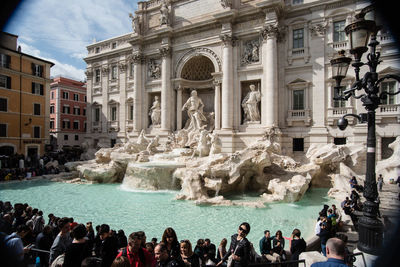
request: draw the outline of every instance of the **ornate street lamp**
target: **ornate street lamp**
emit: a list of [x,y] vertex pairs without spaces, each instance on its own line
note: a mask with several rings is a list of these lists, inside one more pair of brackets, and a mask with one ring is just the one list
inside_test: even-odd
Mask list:
[[[346,100],[352,97],[360,99],[367,112],[359,115],[353,114],[347,114],[338,120],[338,126],[340,130],[344,130],[348,126],[347,116],[352,116],[357,118],[359,122],[368,122],[366,176],[363,195],[366,199],[363,205],[363,215],[359,220],[359,240],[357,246],[360,251],[377,256],[381,251],[383,240],[383,225],[377,216],[379,209],[379,203],[376,202],[378,195],[375,170],[376,144],[375,111],[381,103],[381,99],[385,99],[389,95],[395,95],[400,93],[399,89],[392,93],[381,90],[380,85],[383,80],[388,79],[393,79],[400,83],[400,77],[395,75],[387,75],[379,79],[376,69],[380,62],[380,53],[376,51],[376,47],[379,43],[376,39],[376,34],[379,29],[376,25],[375,21],[369,20],[365,20],[365,14],[373,10],[373,6],[368,6],[361,11],[356,17],[356,21],[345,28],[346,33],[349,37],[350,47],[350,53],[354,55],[354,61],[352,65],[355,71],[356,80],[350,89],[345,90],[340,96],[340,82],[346,74],[347,68],[350,62],[348,57],[347,59],[342,51],[340,56],[332,60],[331,63],[333,72],[332,76],[336,81],[335,93],[334,100]],[[360,68],[365,65],[369,66],[369,71],[364,76],[361,80],[359,76]],[[367,56],[367,63],[363,63],[361,60],[363,54],[368,51],[367,45],[371,48]],[[356,96],[356,91],[363,89],[364,93]]]

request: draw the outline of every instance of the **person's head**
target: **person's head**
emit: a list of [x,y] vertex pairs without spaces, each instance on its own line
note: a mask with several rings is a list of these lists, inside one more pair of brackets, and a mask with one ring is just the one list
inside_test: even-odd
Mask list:
[[187,256],[191,256],[193,254],[191,242],[188,240],[182,240],[180,243],[180,248],[181,254]]
[[337,238],[329,238],[326,244],[326,248],[327,258],[331,258],[344,259],[345,251],[345,244],[341,239]]
[[49,225],[45,225],[42,232],[43,232],[44,235],[51,235],[53,230],[53,227]]
[[155,255],[155,260],[156,258],[157,262],[165,262],[169,257],[166,244],[162,242],[156,246],[154,251]]
[[120,256],[120,257],[115,258],[111,266],[112,267],[130,267],[130,262],[128,258],[124,256]]
[[151,242],[147,242],[145,245],[146,250],[150,253],[153,254],[154,252],[154,244]]
[[205,246],[209,246],[211,242],[210,239],[206,238],[205,240],[204,238]]
[[197,97],[197,92],[198,91],[194,90],[191,92],[191,96]]
[[177,236],[173,228],[169,227],[167,228],[166,228],[163,234],[162,238],[162,242],[166,244],[171,244],[178,243]]
[[130,234],[128,238],[128,244],[132,251],[133,250],[138,250],[141,246],[141,236],[138,232],[134,232]]
[[21,238],[22,239],[31,232],[31,228],[28,226],[24,224],[17,226],[16,232]]
[[68,233],[70,230],[70,226],[69,219],[65,217],[63,218],[62,218],[58,220],[58,224],[57,224],[59,229],[62,234]]
[[105,224],[103,224],[100,226],[99,233],[100,239],[103,240],[107,238],[110,234],[110,229],[109,225]]
[[87,233],[87,231],[85,225],[81,224],[79,224],[75,226],[72,231],[73,237],[77,240],[79,240],[85,237]]
[[221,248],[222,247],[226,247],[227,243],[227,239],[225,238],[223,238],[220,243]]
[[281,239],[282,238],[282,234],[281,230],[278,230],[275,235],[275,237]]
[[137,232],[140,237],[141,241],[142,241],[142,245],[144,246],[146,242],[146,237],[147,239],[145,232],[143,231],[139,231]]
[[205,242],[204,239],[198,239],[196,244],[198,245],[196,246],[202,247],[203,246]]
[[255,85],[253,84],[250,85],[250,90],[253,91],[255,90]]
[[264,236],[267,238],[271,237],[270,236],[270,231],[269,230],[265,230],[264,232]]
[[89,232],[93,232],[94,230],[93,229],[92,222],[87,222],[86,225],[86,230]]
[[40,209],[37,214],[40,216],[43,216],[43,213]]
[[151,240],[151,242],[154,244],[152,245],[157,244],[157,238],[153,237]]
[[300,230],[296,228],[297,229],[294,229],[292,233],[293,237],[300,238],[301,236],[301,231]]
[[101,260],[99,258],[95,257],[88,257],[84,259],[81,264],[81,267],[100,267],[101,265]]
[[332,204],[332,210],[336,210],[336,205],[334,204]]
[[239,236],[241,236],[243,238],[247,236],[247,235],[250,231],[250,225],[246,222],[244,222],[239,226],[238,231]]

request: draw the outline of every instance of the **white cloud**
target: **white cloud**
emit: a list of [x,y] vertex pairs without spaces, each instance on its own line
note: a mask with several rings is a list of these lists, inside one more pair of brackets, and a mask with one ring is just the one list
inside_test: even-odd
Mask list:
[[64,1],[44,0],[30,0],[22,2],[12,18],[6,26],[5,31],[18,35],[19,37],[18,41],[22,48],[24,53],[39,57],[48,59],[56,64],[52,69],[52,75],[68,75],[72,78],[77,79],[84,77],[84,63],[81,59],[87,55],[86,46],[92,43],[92,39],[102,40],[127,33],[131,31],[131,22],[128,14],[133,13],[137,6],[137,0],[68,0]]
[[59,62],[57,59],[51,58],[41,55],[41,51],[36,48],[30,45],[20,42],[19,45],[21,46],[21,50],[23,53],[31,55],[51,62],[55,64],[50,70],[51,76],[52,77],[58,76],[62,76],[68,78],[81,81],[85,80],[85,73],[84,69],[80,69],[72,65]]

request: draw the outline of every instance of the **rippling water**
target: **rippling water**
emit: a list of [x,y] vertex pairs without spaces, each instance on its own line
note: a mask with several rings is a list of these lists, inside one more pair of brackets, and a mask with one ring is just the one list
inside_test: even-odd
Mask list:
[[[263,235],[263,231],[267,229],[274,233],[278,230],[282,230],[284,236],[289,236],[294,228],[299,228],[305,238],[311,237],[318,213],[322,208],[323,204],[332,204],[334,200],[326,197],[327,189],[310,189],[301,201],[294,203],[288,203],[267,204],[265,208],[260,209],[234,206],[230,207],[196,206],[190,201],[173,200],[177,192],[169,191],[158,192],[128,191],[122,189],[120,184],[104,184],[84,185],[60,183],[42,180],[15,182],[0,184],[0,200],[5,201],[27,203],[43,211],[46,217],[50,212],[59,217],[65,216],[74,218],[76,222],[85,223],[90,220],[95,225],[106,223],[116,230],[123,229],[127,235],[133,231],[144,230],[149,241],[154,236],[160,240],[165,227],[173,227],[177,233],[179,240],[188,239],[195,243],[200,238],[210,238],[217,246],[222,238],[228,238],[237,231],[238,224],[245,221],[250,223],[251,231],[247,238],[256,245],[255,246],[258,252],[258,241]],[[255,197],[245,195],[235,198],[235,201],[251,200]]]

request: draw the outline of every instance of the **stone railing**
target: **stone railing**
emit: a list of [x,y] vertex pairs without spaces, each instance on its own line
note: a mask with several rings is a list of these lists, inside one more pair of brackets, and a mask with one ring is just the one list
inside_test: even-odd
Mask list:
[[346,40],[347,41],[336,42],[332,43],[332,47],[336,50],[347,50],[348,48],[348,41]]
[[[328,108],[327,117],[328,125],[333,125],[335,121],[342,117],[343,115],[353,113],[353,107],[335,107],[331,108]],[[351,124],[353,123],[353,119],[352,117],[348,118],[348,119]]]
[[96,121],[92,122],[92,132],[101,132],[102,122],[100,121]]
[[311,111],[307,109],[303,109],[305,110],[288,110],[287,120],[288,126],[292,126],[294,121],[299,122],[303,122],[306,126],[310,125],[311,121]]
[[376,122],[379,123],[380,123],[383,118],[393,118],[397,120],[397,122],[400,122],[400,104],[390,104],[386,105],[380,105],[376,111]]
[[119,121],[108,121],[108,130],[111,131],[119,131]]

